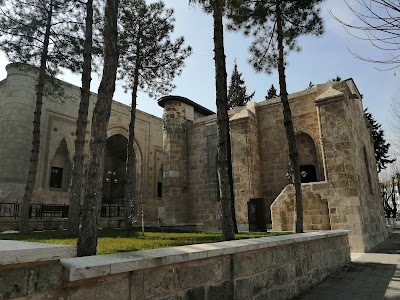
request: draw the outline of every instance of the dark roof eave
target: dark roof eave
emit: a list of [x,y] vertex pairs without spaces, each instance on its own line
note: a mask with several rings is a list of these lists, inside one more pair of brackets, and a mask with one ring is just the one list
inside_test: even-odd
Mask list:
[[158,105],[162,107],[164,107],[165,103],[169,101],[173,101],[173,100],[182,102],[193,107],[195,111],[200,113],[205,116],[207,116],[215,114],[216,113],[206,108],[187,98],[181,96],[169,95],[168,96],[164,96],[159,99],[158,101]]

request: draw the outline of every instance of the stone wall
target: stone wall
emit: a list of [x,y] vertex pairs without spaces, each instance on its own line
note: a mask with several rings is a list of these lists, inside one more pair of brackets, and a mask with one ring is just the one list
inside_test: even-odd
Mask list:
[[[287,185],[286,174],[289,168],[289,156],[287,140],[283,120],[283,109],[280,102],[280,98],[275,98],[257,104],[258,136],[259,151],[262,174],[262,196],[266,201],[266,207],[270,207],[273,202],[285,187]],[[300,137],[300,142],[305,138],[311,139],[315,146],[314,152],[307,151],[310,145],[306,144],[304,151],[302,147],[303,143],[298,143],[299,161],[308,164],[312,161],[316,164],[317,180],[321,182],[324,178],[324,171],[322,159],[322,151],[320,145],[320,140],[317,113],[313,98],[323,91],[323,87],[319,89],[309,90],[289,95],[292,114],[293,125],[296,133],[296,138]],[[269,212],[267,212],[268,221],[271,223],[271,218]]]
[[216,230],[221,228],[219,195],[217,173],[217,127],[215,123],[215,116],[208,116],[194,121],[188,128],[188,168],[190,175],[188,178],[188,198],[190,209],[190,218],[192,222],[202,224],[202,229]]
[[251,199],[263,198],[262,189],[261,169],[259,152],[259,146],[257,136],[257,121],[255,111],[255,105],[254,103],[244,108],[237,108],[241,112],[232,115],[230,119],[230,130],[232,143],[232,163],[234,182],[235,208],[238,230],[249,231],[248,206],[248,201]]
[[[288,299],[300,294],[351,261],[346,231],[334,231],[320,232],[206,244],[193,245],[169,248],[86,257],[60,259],[61,264],[54,263],[41,265],[43,270],[39,270],[38,262],[28,265],[0,266],[0,298],[4,298],[6,292],[11,298],[25,296],[29,299],[160,299],[207,299],[211,300],[230,299]],[[30,287],[25,289],[25,282],[32,280]],[[12,280],[19,277],[19,281]]]
[[[361,99],[352,82],[341,82],[335,84],[315,99],[319,116],[327,182],[308,184],[302,184],[303,194],[303,202],[306,208],[310,201],[315,203],[322,201],[326,203],[326,208],[319,211],[317,216],[309,218],[305,209],[304,224],[306,230],[321,229],[320,225],[316,226],[315,221],[324,219],[328,223],[324,225],[333,229],[346,229],[350,230],[349,238],[352,252],[362,252],[367,251],[388,237],[383,213],[380,206],[381,200],[379,184],[374,157],[374,151],[371,135],[363,113]],[[273,230],[289,230],[293,221],[293,192],[291,186],[283,190],[272,205],[273,219]]]

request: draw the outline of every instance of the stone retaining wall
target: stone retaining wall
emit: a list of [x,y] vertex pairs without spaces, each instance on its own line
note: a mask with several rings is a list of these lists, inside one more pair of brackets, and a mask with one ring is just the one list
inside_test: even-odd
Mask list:
[[[186,246],[79,258],[68,258],[47,265],[59,279],[53,277],[46,285],[41,281],[49,280],[48,276],[38,276],[38,271],[45,275],[47,270],[39,270],[37,263],[9,266],[0,265],[0,299],[26,296],[30,299],[176,299],[289,299],[301,293],[322,280],[350,261],[348,231],[336,230],[282,236]],[[21,284],[9,281],[8,276],[11,271],[15,279],[19,272]],[[30,278],[34,278],[28,288],[23,284]],[[46,266],[41,262],[41,267]]]

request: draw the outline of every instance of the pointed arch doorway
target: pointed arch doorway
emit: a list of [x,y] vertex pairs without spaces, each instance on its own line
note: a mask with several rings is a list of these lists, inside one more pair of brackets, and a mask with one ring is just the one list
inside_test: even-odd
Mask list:
[[296,142],[298,150],[300,166],[301,178],[301,182],[304,183],[316,182],[320,180],[318,172],[318,162],[317,153],[314,141],[310,135],[306,133],[303,132],[296,134]]
[[116,134],[111,136],[107,139],[105,157],[104,167],[103,182],[103,203],[110,204],[123,204],[123,197],[126,178],[126,149],[127,141],[126,137],[120,134]]

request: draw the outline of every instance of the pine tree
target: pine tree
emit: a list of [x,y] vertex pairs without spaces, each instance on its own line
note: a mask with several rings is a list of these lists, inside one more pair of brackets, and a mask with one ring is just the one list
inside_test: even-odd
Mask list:
[[[80,67],[80,56],[81,42],[79,35],[80,24],[75,20],[71,20],[71,14],[75,9],[75,4],[67,1],[54,0],[30,1],[6,1],[4,6],[0,6],[0,49],[4,51],[11,62],[17,62],[32,65],[39,68],[36,89],[36,98],[33,125],[32,147],[30,161],[29,172],[20,211],[20,233],[27,233],[29,229],[29,210],[37,169],[40,144],[40,133],[41,109],[46,86],[59,71],[60,67],[64,67],[76,72]],[[50,93],[53,89],[50,86],[46,91]]]
[[295,138],[290,105],[288,99],[285,70],[286,65],[285,58],[288,52],[292,50],[300,50],[297,41],[300,36],[307,34],[321,35],[323,31],[322,19],[320,17],[320,10],[318,6],[323,0],[290,1],[274,0],[257,1],[246,0],[242,1],[238,1],[238,6],[233,8],[230,14],[232,22],[231,29],[242,29],[245,34],[250,34],[255,37],[250,50],[252,54],[251,63],[256,70],[271,73],[273,69],[278,69],[281,102],[283,107],[284,122],[288,145],[290,158],[294,174],[295,203],[294,216],[294,232],[303,232],[303,216],[301,182],[298,153]]
[[162,1],[147,5],[144,0],[122,0],[120,18],[122,29],[119,40],[121,52],[119,73],[120,77],[124,79],[126,91],[131,90],[131,117],[129,127],[129,134],[127,147],[126,180],[124,195],[125,217],[125,228],[128,233],[131,229],[131,209],[135,202],[135,154],[133,149],[137,92],[141,90],[148,93],[155,98],[171,91],[174,87],[173,80],[175,76],[180,74],[184,65],[184,60],[191,54],[191,48],[183,46],[185,38],[181,37],[172,42],[171,38],[174,28],[173,10],[166,9]]
[[86,4],[85,33],[83,56],[82,82],[80,103],[77,121],[75,145],[75,150],[73,160],[73,165],[71,175],[70,194],[70,198],[68,216],[68,232],[70,236],[77,237],[79,232],[79,226],[80,208],[84,169],[84,151],[88,112],[90,96],[90,89],[92,65],[93,37],[93,0],[87,0]]
[[381,125],[373,118],[372,114],[365,109],[364,114],[366,118],[370,124],[371,128],[370,127],[372,137],[374,144],[374,149],[377,169],[378,173],[387,167],[386,164],[392,163],[397,159],[389,159],[388,150],[389,152],[390,143],[387,143],[385,138],[383,129],[381,129]]
[[265,100],[268,100],[273,98],[278,97],[276,88],[275,88],[273,84],[271,84],[271,86],[267,92],[267,97],[266,95]]
[[216,83],[216,93],[218,145],[217,164],[217,168],[220,193],[222,232],[222,240],[233,240],[235,232],[237,231],[236,224],[234,202],[233,183],[229,124],[228,111],[227,78],[225,57],[223,24],[222,19],[226,2],[230,3],[232,1],[218,0],[189,0],[189,3],[200,3],[207,12],[211,12],[213,16],[214,43]]
[[247,91],[244,79],[242,79],[242,75],[243,74],[238,71],[237,63],[235,62],[233,71],[232,72],[230,84],[228,92],[228,109],[235,108],[233,107],[240,106],[245,106],[254,96],[255,92],[254,91],[251,95],[247,95]]
[[107,135],[107,127],[111,112],[111,107],[112,99],[115,89],[115,85],[118,62],[118,32],[117,28],[118,10],[119,0],[106,0],[104,28],[104,64],[102,78],[98,91],[98,95],[92,118],[91,134],[91,138],[89,146],[89,156],[86,173],[86,184],[84,200],[81,221],[82,226],[79,231],[77,246],[77,256],[96,255],[98,232],[98,221],[102,197],[102,171],[104,168],[104,158]]

